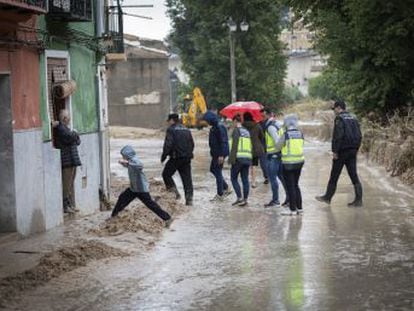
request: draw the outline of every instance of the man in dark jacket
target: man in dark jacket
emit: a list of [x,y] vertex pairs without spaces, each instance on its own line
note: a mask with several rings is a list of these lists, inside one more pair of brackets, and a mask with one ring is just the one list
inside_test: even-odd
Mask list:
[[337,183],[343,167],[346,166],[350,178],[354,186],[355,194],[355,200],[347,205],[351,207],[357,207],[362,206],[362,186],[357,174],[357,154],[361,144],[361,133],[359,124],[356,118],[348,112],[346,110],[346,104],[342,101],[336,101],[332,108],[336,115],[333,134],[332,144],[333,160],[331,172],[326,192],[324,195],[315,197],[318,200],[329,204],[336,190]]
[[[253,156],[252,161],[252,165],[250,170],[251,174],[251,187],[255,189],[257,185],[256,182],[256,172],[255,167],[259,166],[259,159],[262,159],[260,163],[267,163],[262,160],[266,159],[265,148],[263,142],[265,139],[264,133],[262,128],[259,124],[255,122],[251,113],[246,111],[243,116],[243,121],[244,119],[243,125],[250,133],[252,144],[252,154]],[[262,170],[266,180],[267,170],[263,169]]]
[[169,159],[166,164],[162,173],[163,179],[167,189],[175,193],[177,199],[180,199],[180,195],[172,177],[178,169],[184,188],[186,203],[186,205],[192,205],[193,197],[193,189],[191,169],[191,160],[193,157],[194,143],[192,135],[189,129],[180,124],[179,117],[177,113],[171,113],[168,117],[169,126],[167,130],[166,137],[164,142],[163,151],[161,158],[161,163],[163,163],[169,155]]
[[209,134],[209,140],[210,154],[212,158],[210,168],[210,172],[215,176],[216,180],[217,193],[214,198],[210,200],[212,202],[221,201],[232,192],[224,179],[222,173],[224,160],[229,154],[229,150],[227,130],[223,124],[219,122],[217,114],[211,111],[207,111],[203,117],[203,118],[211,127]]
[[79,136],[76,131],[74,131],[69,128],[70,120],[70,115],[68,110],[61,110],[59,116],[59,122],[53,122],[55,137],[55,147],[61,151],[62,178],[63,196],[63,208],[65,213],[71,213],[79,211],[76,207],[74,193],[74,182],[76,175],[76,167],[81,165],[81,163],[78,152],[77,147],[81,143]]

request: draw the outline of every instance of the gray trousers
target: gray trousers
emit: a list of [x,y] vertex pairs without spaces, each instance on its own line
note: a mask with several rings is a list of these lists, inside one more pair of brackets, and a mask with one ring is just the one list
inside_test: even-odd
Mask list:
[[74,186],[74,182],[76,175],[76,167],[69,167],[65,168],[62,168],[62,177],[63,197],[63,201],[64,207],[69,207],[67,206],[75,207],[75,199]]

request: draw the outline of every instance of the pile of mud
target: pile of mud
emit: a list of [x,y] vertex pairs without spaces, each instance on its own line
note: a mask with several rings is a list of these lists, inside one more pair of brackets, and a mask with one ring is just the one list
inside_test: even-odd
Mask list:
[[151,129],[143,128],[131,127],[111,126],[109,131],[110,133],[110,137],[113,138],[136,139],[145,138],[162,137],[165,135],[165,131],[161,129]]
[[389,133],[390,135],[385,134],[392,131],[383,127],[380,131],[374,127],[365,128],[363,143],[363,151],[367,153],[368,158],[372,161],[376,162],[384,166],[391,175],[392,177],[399,176],[404,183],[408,185],[414,185],[414,136],[403,137]]
[[0,280],[0,307],[4,306],[5,301],[9,299],[23,291],[34,288],[38,286],[46,283],[52,279],[57,277],[64,273],[86,265],[93,260],[99,260],[110,257],[117,257],[126,256],[129,254],[98,241],[88,240],[79,240],[72,246],[66,246],[47,254],[41,258],[39,264],[33,268],[13,276],[7,277]]
[[[154,234],[159,234],[163,229],[165,225],[163,221],[159,217],[146,207],[137,198],[129,204],[125,210],[118,214],[118,216],[102,223],[96,228],[89,230],[89,233],[91,233],[101,237],[119,235],[126,232],[144,232]],[[153,199],[166,211],[173,217],[175,217],[189,209],[183,204],[175,199],[175,194],[166,191],[163,183],[154,179],[150,179],[150,193]],[[117,179],[112,185],[112,191],[114,199],[111,205],[114,206],[119,195],[123,191],[129,186],[128,181],[124,179]]]

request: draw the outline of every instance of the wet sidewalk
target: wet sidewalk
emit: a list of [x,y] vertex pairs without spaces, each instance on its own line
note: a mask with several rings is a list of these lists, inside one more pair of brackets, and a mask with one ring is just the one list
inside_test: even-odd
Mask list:
[[[153,249],[143,254],[96,262],[67,273],[34,290],[25,292],[22,297],[8,305],[8,310],[308,310],[412,310],[414,298],[414,196],[411,189],[400,185],[397,179],[390,179],[383,169],[371,167],[360,157],[360,176],[364,186],[364,207],[359,209],[349,208],[345,204],[353,199],[353,188],[344,170],[331,207],[316,201],[313,196],[323,193],[330,171],[329,145],[315,142],[306,146],[306,162],[300,182],[303,194],[304,216],[295,217],[280,216],[277,208],[266,210],[262,205],[270,199],[270,188],[262,184],[252,192],[248,208],[231,207],[232,197],[225,202],[213,206],[209,201],[215,191],[214,179],[208,172],[208,153],[204,141],[197,141],[198,155],[194,163],[195,205],[190,212],[177,219]],[[144,154],[143,159],[153,173],[160,171],[158,155]],[[146,140],[133,142],[138,147],[148,144]],[[159,141],[151,142],[158,147]]]

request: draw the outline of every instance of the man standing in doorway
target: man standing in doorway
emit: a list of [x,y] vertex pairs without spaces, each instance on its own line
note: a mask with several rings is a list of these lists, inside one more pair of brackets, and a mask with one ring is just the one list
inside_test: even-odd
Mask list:
[[330,204],[332,198],[336,190],[338,180],[344,166],[346,166],[349,176],[353,184],[355,193],[355,200],[347,205],[351,207],[358,207],[362,206],[362,186],[357,174],[357,154],[361,144],[361,136],[360,126],[355,116],[346,111],[346,104],[342,101],[336,101],[333,105],[332,110],[334,110],[336,116],[335,120],[332,143],[332,147],[333,159],[330,177],[325,194],[321,196],[316,197],[317,200]]
[[161,163],[163,163],[169,155],[169,159],[166,164],[162,173],[163,179],[166,186],[167,190],[174,192],[176,195],[176,199],[180,199],[180,195],[172,177],[178,169],[184,188],[186,203],[186,205],[192,206],[193,200],[193,189],[191,169],[191,161],[193,157],[194,143],[192,135],[189,129],[180,124],[179,117],[177,113],[173,113],[168,116],[167,122],[169,123],[163,148],[163,152],[161,158]]
[[59,114],[59,121],[52,122],[56,130],[55,143],[55,147],[61,151],[62,178],[63,194],[63,208],[65,213],[72,213],[80,211],[76,208],[74,192],[74,182],[76,175],[76,168],[81,165],[77,147],[81,143],[80,138],[76,131],[74,131],[69,128],[70,122],[70,115],[68,110],[61,110]]

